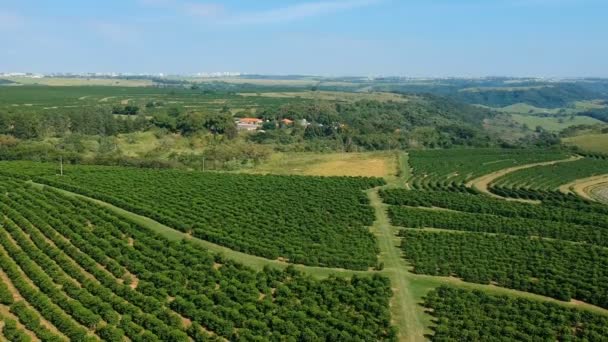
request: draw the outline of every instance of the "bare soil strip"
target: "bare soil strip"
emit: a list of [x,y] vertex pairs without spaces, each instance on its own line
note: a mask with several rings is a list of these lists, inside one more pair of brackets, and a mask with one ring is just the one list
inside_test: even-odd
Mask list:
[[564,185],[560,186],[559,191],[566,193],[572,193],[577,195],[588,200],[594,201],[599,200],[593,194],[593,190],[599,187],[608,185],[608,173],[603,175],[595,176],[583,179],[580,179]]
[[606,184],[600,184],[595,186],[591,188],[590,189],[589,191],[592,197],[601,202],[608,204],[608,183],[604,183]]

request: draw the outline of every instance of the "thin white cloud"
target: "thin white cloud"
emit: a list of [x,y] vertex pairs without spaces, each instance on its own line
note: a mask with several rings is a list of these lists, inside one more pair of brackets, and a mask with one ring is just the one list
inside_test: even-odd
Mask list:
[[148,7],[162,7],[195,17],[205,18],[210,23],[229,25],[250,25],[269,24],[294,21],[312,17],[316,17],[371,6],[387,0],[346,0],[310,1],[292,5],[262,10],[242,11],[230,9],[221,3],[207,2],[204,3],[198,2],[174,0],[137,0],[139,4]]
[[202,17],[206,17],[217,18],[223,16],[225,13],[225,8],[223,5],[214,3],[184,3],[183,6],[183,10],[190,15]]
[[264,24],[273,23],[294,21],[310,17],[316,17],[373,5],[378,4],[381,0],[343,0],[341,1],[326,1],[310,2],[279,8],[262,11],[257,11],[238,13],[226,19],[231,23],[244,25],[249,24]]

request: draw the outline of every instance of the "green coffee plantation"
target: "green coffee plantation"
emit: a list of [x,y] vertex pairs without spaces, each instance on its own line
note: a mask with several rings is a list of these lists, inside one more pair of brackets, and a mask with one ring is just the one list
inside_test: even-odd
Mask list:
[[567,153],[560,151],[505,149],[451,149],[447,150],[435,150],[411,151],[409,160],[414,176],[408,181],[413,189],[448,189],[458,191],[469,191],[464,185],[469,181],[480,176],[511,167],[527,164],[564,159],[568,157]]
[[56,165],[19,162],[1,164],[2,172],[10,174],[18,173],[26,178],[34,176],[37,182],[48,184],[96,198],[153,219],[199,238],[250,254],[258,255],[270,259],[280,258],[291,263],[359,269],[367,269],[376,265],[377,248],[373,237],[367,227],[374,221],[374,215],[363,190],[384,184],[381,179],[367,178],[335,178],[207,173],[190,172],[174,170],[150,170],[126,168],[86,166],[66,166],[63,178],[55,176]]
[[319,281],[289,268],[283,271],[268,268],[258,272],[207,252],[188,241],[171,242],[149,230],[116,216],[109,210],[87,201],[65,196],[54,190],[40,190],[14,178],[0,177],[0,205],[3,215],[0,231],[0,304],[2,320],[2,335],[12,341],[40,340],[45,341],[200,341],[243,340],[393,340],[396,332],[390,326],[388,303],[391,293],[389,281],[381,276],[352,277],[348,280],[332,277]]
[[[218,340],[305,341],[430,340],[434,341],[501,340],[602,341],[608,334],[608,206],[566,194],[535,192],[537,202],[508,201],[467,187],[469,180],[512,167],[571,158],[570,153],[554,151],[521,152],[483,149],[475,156],[475,150],[410,153],[414,173],[409,190],[393,179],[254,175],[74,165],[65,165],[63,177],[54,163],[0,162],[0,208],[4,215],[0,236],[0,333],[9,340],[210,341]],[[249,268],[222,255],[210,253],[199,241],[203,240],[260,258],[266,267]],[[181,239],[168,240],[149,227],[118,212],[119,208],[176,229]],[[421,183],[417,162],[451,177],[449,181]]]
[[501,177],[491,184],[491,191],[499,195],[507,197],[526,198],[536,199],[543,195],[555,195],[561,186],[577,180],[600,175],[608,175],[608,159],[604,157],[586,157],[579,160],[570,162],[544,166],[540,166],[518,171]]
[[[429,337],[434,341],[525,340],[578,341],[604,341],[608,335],[608,310],[608,289],[605,285],[608,277],[608,206],[556,191],[561,185],[592,176],[608,173],[604,159],[588,157],[556,164],[526,168],[530,164],[545,163],[540,159],[523,161],[520,169],[506,164],[493,170],[484,166],[486,155],[472,153],[468,156],[449,155],[451,151],[438,152],[436,159],[429,157],[433,151],[410,155],[414,175],[409,180],[413,191],[394,187],[380,190],[379,194],[388,206],[387,215],[400,236],[403,256],[414,275],[440,277],[448,286],[439,287],[426,295],[423,304],[435,318]],[[466,184],[469,180],[491,173],[501,174],[503,170],[510,170],[493,185],[492,192],[505,197],[517,197],[539,200],[535,202],[509,201],[480,193]],[[517,187],[518,192],[525,188],[525,194],[510,193],[496,186],[500,181],[520,179],[534,185]],[[483,290],[471,290],[452,287],[458,285],[470,288],[469,283],[484,284]],[[554,298],[558,304],[537,301],[533,294]],[[432,159],[426,162],[428,169],[416,168],[416,162],[421,163],[420,154]],[[520,291],[518,295],[509,292],[499,295],[493,293],[498,287]],[[593,304],[584,310],[563,303]],[[561,160],[569,158],[567,153],[552,159]]]
[[433,310],[432,314],[437,320],[437,325],[433,339],[437,341],[570,341],[578,340],[583,341],[604,341],[608,335],[608,317],[574,309],[568,309],[554,304],[522,299],[515,299],[511,297],[490,295],[481,291],[471,291],[447,287],[441,287],[426,296],[425,305]]

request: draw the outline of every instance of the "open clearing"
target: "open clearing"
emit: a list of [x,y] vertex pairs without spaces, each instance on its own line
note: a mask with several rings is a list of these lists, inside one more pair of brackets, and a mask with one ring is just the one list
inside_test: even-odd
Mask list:
[[22,85],[34,85],[57,86],[114,86],[135,87],[150,86],[154,85],[154,82],[150,80],[130,80],[122,79],[100,78],[61,78],[57,77],[49,78],[48,77],[42,78],[11,77],[5,79],[7,79]]
[[[593,190],[600,186],[608,184],[608,174],[606,174],[577,180],[573,182],[564,185],[559,188],[560,191],[566,193],[573,193],[579,196],[588,200],[595,200],[596,198],[592,193]],[[599,194],[603,193],[601,190]]]
[[572,126],[601,124],[602,121],[589,117],[583,116],[552,117],[545,117],[529,115],[511,114],[513,120],[522,125],[525,125],[532,129],[539,126],[548,131],[554,132],[558,132],[564,129]]
[[390,178],[395,176],[397,171],[397,154],[389,152],[374,152],[370,153],[330,153],[326,154],[312,153],[276,153],[268,161],[244,172],[262,174],[300,175],[319,176],[357,176]]
[[591,152],[602,153],[608,153],[608,133],[603,134],[593,134],[583,135],[561,139],[568,145],[573,145],[578,147],[583,150]]
[[608,204],[608,183],[604,183],[606,184],[600,184],[590,189],[590,193],[593,198],[601,202]]

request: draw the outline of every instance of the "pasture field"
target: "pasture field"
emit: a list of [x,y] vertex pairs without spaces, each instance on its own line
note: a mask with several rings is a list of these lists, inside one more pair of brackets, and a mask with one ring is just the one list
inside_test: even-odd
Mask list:
[[570,145],[576,146],[582,150],[588,152],[597,153],[608,154],[608,132],[603,134],[589,134],[572,137],[564,138],[562,140],[565,144]]
[[601,175],[608,174],[608,159],[596,158],[584,158],[575,161],[551,165],[539,166],[521,170],[511,173],[499,178],[491,184],[491,191],[502,196],[513,197],[533,198],[534,192],[555,192],[559,190],[560,186],[571,183],[577,180]]
[[[258,96],[248,97],[230,93],[218,93],[178,88],[134,87],[116,86],[78,86],[62,87],[40,86],[17,86],[0,88],[0,107],[10,111],[29,110],[42,110],[46,111],[84,108],[111,107],[115,105],[132,105],[137,106],[141,109],[146,109],[146,113],[152,113],[174,107],[186,110],[206,110],[219,111],[227,106],[232,112],[243,111],[253,112],[259,108],[268,108],[275,107],[288,102],[293,103],[308,101],[300,98],[278,98]],[[146,108],[146,105],[151,102],[156,105],[152,108]]]
[[514,166],[554,160],[565,159],[568,155],[561,151],[505,149],[451,149],[447,150],[414,150],[409,153],[409,160],[413,174],[409,181],[410,185],[415,189],[450,189],[460,191],[464,190],[464,185],[470,180],[489,173]]
[[348,176],[377,177],[384,178],[395,177],[398,169],[396,153],[388,152],[348,153],[276,153],[272,155],[270,159],[246,171],[250,173],[263,174],[296,175],[319,176]]
[[534,129],[539,126],[548,131],[557,133],[571,126],[588,125],[603,124],[603,122],[597,119],[585,116],[574,116],[574,115],[563,117],[545,117],[529,115],[512,114],[511,116],[514,120],[516,122],[522,125],[525,125],[531,129]]
[[503,112],[512,114],[533,115],[543,114],[562,115],[570,115],[577,114],[581,112],[593,109],[600,109],[605,107],[601,100],[593,100],[589,101],[575,101],[570,107],[560,108],[543,108],[537,107],[524,103],[518,103],[497,109]]
[[330,277],[323,280],[316,280],[289,268],[284,271],[269,269],[255,271],[207,251],[187,240],[170,241],[156,233],[115,215],[110,211],[89,201],[63,195],[55,190],[33,188],[17,178],[0,177],[1,207],[4,216],[0,228],[0,306],[4,323],[1,334],[10,341],[29,340],[24,335],[43,341],[213,341],[271,339],[284,340],[301,338],[317,340],[394,340],[395,332],[391,327],[388,306],[391,290],[387,279],[378,275],[361,278],[354,276],[349,279]]
[[50,77],[38,78],[16,77],[4,77],[6,79],[21,85],[59,86],[65,87],[82,86],[111,86],[134,87],[142,87],[155,85],[154,81],[142,79],[123,79],[101,78],[72,78]]
[[[150,170],[115,167],[97,167],[65,166],[65,177],[55,177],[57,165],[40,166],[33,163],[32,169],[23,172],[33,174],[44,172],[47,176],[34,178],[37,182],[51,185],[96,198],[153,219],[199,238],[240,251],[274,260],[279,258],[292,263],[358,269],[366,269],[376,265],[377,247],[368,227],[372,225],[374,215],[363,190],[384,184],[380,178],[314,177],[205,173],[174,170]],[[19,172],[27,163],[4,163],[0,168],[6,172]]]
[[384,102],[391,101],[399,102],[408,101],[408,97],[403,95],[388,93],[355,93],[326,91],[303,91],[301,92],[275,92],[253,93],[242,93],[238,95],[249,97],[261,97],[284,98],[298,98],[314,100],[340,101],[351,102],[363,100],[375,100]]

